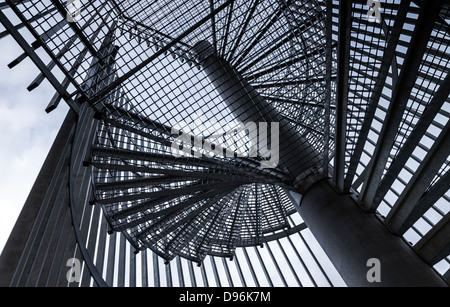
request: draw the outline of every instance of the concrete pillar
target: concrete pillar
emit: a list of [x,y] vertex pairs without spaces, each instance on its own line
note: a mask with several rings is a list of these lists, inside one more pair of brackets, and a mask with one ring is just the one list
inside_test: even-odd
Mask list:
[[[363,211],[349,195],[339,195],[326,179],[315,183],[305,192],[300,203],[299,212],[307,225],[335,266],[348,286],[359,287],[420,287],[427,287],[448,286],[441,277],[429,266],[398,236],[393,235],[383,224],[370,213]],[[374,279],[379,276],[379,281],[369,282],[370,279]],[[379,272],[376,271],[379,263]]]
[[311,144],[295,130],[294,126],[287,120],[281,116],[279,112],[263,98],[235,68],[231,66],[228,62],[216,55],[214,50],[210,43],[206,41],[201,41],[195,45],[194,50],[200,60],[203,69],[207,76],[229,108],[240,122],[244,123],[251,122],[257,123],[264,122],[270,127],[272,122],[279,122],[279,155],[280,159],[278,164],[281,169],[286,170],[295,178],[299,176],[302,177],[307,173],[315,166],[320,166],[321,161],[319,155]]
[[[39,249],[40,242],[47,242],[48,239],[40,236],[44,231],[50,218],[49,216],[52,210],[43,208],[44,203],[51,207],[55,206],[55,202],[49,202],[50,195],[56,195],[58,190],[54,185],[63,180],[66,166],[64,162],[68,157],[67,156],[70,149],[70,144],[74,133],[77,116],[73,111],[69,111],[42,167],[37,178],[5,246],[0,256],[0,287],[6,287],[12,285],[14,279],[14,285],[22,286],[31,275],[36,273],[30,269],[36,255],[32,253]],[[36,242],[32,241],[34,236],[36,236]],[[23,272],[23,277],[18,276]]]

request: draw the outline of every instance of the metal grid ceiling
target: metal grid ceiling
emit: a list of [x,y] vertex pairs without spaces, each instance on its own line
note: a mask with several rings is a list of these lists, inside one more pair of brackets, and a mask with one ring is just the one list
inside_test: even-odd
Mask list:
[[[429,255],[427,246],[441,243],[432,235],[447,225],[449,216],[448,175],[449,162],[447,149],[449,108],[448,90],[449,30],[449,5],[444,1],[438,15],[428,22],[433,27],[425,41],[414,42],[416,25],[427,26],[421,18],[423,1],[381,1],[382,22],[368,22],[366,4],[355,0],[350,9],[351,21],[347,38],[338,28],[341,13],[339,1],[333,1],[331,51],[325,47],[326,9],[325,1],[204,1],[197,5],[190,5],[190,1],[151,4],[145,1],[93,1],[81,7],[84,23],[66,23],[63,1],[24,1],[11,7],[22,22],[29,20],[28,30],[39,40],[31,46],[44,49],[52,60],[48,66],[51,74],[66,77],[48,110],[52,109],[62,96],[75,110],[78,102],[86,100],[107,119],[98,130],[97,145],[108,145],[115,150],[107,157],[93,154],[94,159],[117,160],[117,148],[163,154],[165,150],[128,129],[134,128],[160,138],[162,128],[173,126],[181,121],[194,122],[197,113],[219,123],[232,122],[235,118],[209,83],[191,49],[200,40],[211,41],[219,55],[232,63],[263,97],[293,124],[293,128],[306,138],[324,161],[323,165],[342,172],[330,172],[341,189],[355,193],[363,206],[386,217],[385,223],[415,246],[416,250],[443,274],[450,268],[448,255]],[[239,188],[229,197],[257,195],[258,191],[284,198],[284,189],[253,183]],[[348,76],[338,62],[338,44],[343,41],[348,44]],[[409,97],[401,97],[399,87],[407,83],[407,74],[415,76],[410,88]],[[326,83],[326,54],[333,60],[329,72],[332,83]],[[425,47],[423,54],[414,58],[409,46]],[[289,184],[288,178],[275,174],[277,187]],[[102,48],[109,34],[117,48]],[[91,75],[93,64],[109,68]],[[339,98],[339,90],[348,96],[343,109]],[[113,55],[115,63],[103,63],[102,59]],[[345,87],[340,86],[337,79],[349,78]],[[119,120],[122,127],[110,127],[113,120]],[[98,171],[95,178],[106,178],[106,172]],[[415,64],[417,70],[404,66],[405,62]],[[423,192],[408,198],[412,189]],[[129,180],[129,174],[113,177]],[[397,37],[395,43],[389,44],[388,38]],[[343,147],[335,147],[335,141],[343,142]],[[281,205],[288,213],[292,208],[288,205]],[[381,70],[385,70],[385,81],[380,77]],[[339,126],[339,117],[344,118],[344,125]],[[333,93],[327,98],[327,85]],[[406,219],[397,213],[405,211]],[[168,141],[167,135],[158,141]],[[182,185],[188,185],[193,181],[184,181]],[[49,73],[40,67],[47,78]],[[124,123],[132,127],[123,129]],[[394,55],[388,63],[389,54]],[[137,164],[141,159],[132,159]],[[228,255],[230,247],[223,253]]]

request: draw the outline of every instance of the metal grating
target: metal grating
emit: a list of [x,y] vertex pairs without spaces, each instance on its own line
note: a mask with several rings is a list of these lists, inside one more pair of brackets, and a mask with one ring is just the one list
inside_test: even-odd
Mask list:
[[[303,229],[303,223],[293,223],[290,217],[296,211],[286,192],[311,173],[320,172],[323,165],[327,176],[331,174],[341,192],[352,192],[365,209],[382,214],[386,226],[412,243],[419,254],[443,275],[450,270],[447,243],[432,235],[447,226],[450,207],[448,179],[449,74],[449,5],[446,0],[437,2],[384,0],[380,1],[381,21],[372,23],[367,17],[368,7],[365,1],[353,1],[349,8],[350,26],[347,32],[338,27],[345,12],[340,1],[303,1],[287,0],[217,1],[211,0],[192,5],[191,1],[172,2],[168,1],[82,1],[80,21],[68,23],[65,1],[6,1],[0,8],[11,9],[19,20],[15,29],[27,28],[33,38],[24,56],[32,56],[36,50],[43,49],[49,62],[38,66],[43,73],[30,84],[30,91],[47,78],[58,91],[46,110],[51,112],[63,98],[76,113],[85,102],[90,105],[99,121],[92,146],[84,161],[91,165],[94,203],[101,206],[112,230],[121,231],[135,249],[144,251],[147,247],[166,260],[179,260],[178,255],[194,261],[212,261],[210,256],[234,257],[239,247],[259,245]],[[303,162],[309,169],[263,169],[257,166],[265,157],[214,158],[194,155],[201,152],[200,147],[218,130],[206,126],[207,122],[236,126],[244,112],[235,114],[204,71],[203,62],[193,46],[202,41],[209,42],[217,55],[234,67],[278,114],[313,153]],[[172,131],[175,126],[192,140],[194,158],[174,159],[170,147],[176,137]],[[251,140],[243,135],[243,141],[233,147],[236,152],[251,149]],[[327,25],[332,31],[331,44],[327,47]],[[331,5],[331,24],[327,24],[327,5]],[[430,244],[441,253],[429,256]],[[344,52],[350,61],[341,61],[340,52]],[[423,19],[426,12],[434,13],[433,18]]]

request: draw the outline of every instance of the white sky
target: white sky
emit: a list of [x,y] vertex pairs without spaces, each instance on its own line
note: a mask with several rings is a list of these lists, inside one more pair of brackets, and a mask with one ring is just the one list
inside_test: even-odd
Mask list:
[[68,109],[65,103],[61,102],[60,106],[50,114],[45,113],[45,109],[55,92],[51,86],[46,80],[36,89],[30,93],[26,88],[39,72],[30,59],[25,60],[13,69],[10,69],[6,66],[23,52],[11,36],[0,40],[0,134],[2,138],[0,146],[0,251],[2,251],[16,220],[34,182]]

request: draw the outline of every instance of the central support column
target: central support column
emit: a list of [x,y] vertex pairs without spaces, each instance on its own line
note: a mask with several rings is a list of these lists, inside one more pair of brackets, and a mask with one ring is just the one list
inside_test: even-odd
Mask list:
[[[304,192],[299,211],[303,219],[329,257],[348,286],[446,286],[445,282],[399,237],[395,236],[379,221],[372,215],[365,212],[347,195],[339,195],[326,180],[315,182],[318,177],[308,176],[297,189]],[[244,123],[249,122],[278,122],[280,126],[279,167],[288,170],[296,179],[302,179],[316,166],[321,165],[321,158],[313,146],[271,105],[264,99],[259,94],[238,71],[226,61],[216,55],[210,43],[201,40],[193,49],[200,60],[204,71],[220,95],[237,119]],[[380,260],[380,274],[381,282],[370,282],[367,277],[371,274],[370,270],[375,268],[367,265],[370,259]]]
[[204,71],[224,101],[239,121],[244,123],[251,122],[257,123],[262,122],[268,123],[269,128],[271,123],[275,122],[279,123],[280,132],[279,139],[279,168],[286,170],[295,178],[301,179],[310,172],[313,167],[321,165],[321,160],[318,154],[314,148],[295,128],[291,123],[281,116],[279,112],[263,98],[235,68],[231,66],[228,62],[216,55],[214,50],[210,43],[206,41],[201,41],[194,46],[194,51],[200,60]]
[[[399,237],[394,235],[378,220],[372,214],[364,212],[348,195],[341,195],[336,192],[327,180],[323,180],[316,183],[305,192],[299,206],[299,212],[307,225],[335,266],[348,286],[357,287],[395,287],[399,286],[406,287],[434,287],[447,285],[433,269],[429,266]],[[379,272],[380,282],[369,282],[368,275],[374,277],[377,273],[376,263],[368,263],[369,259],[379,260]]]

